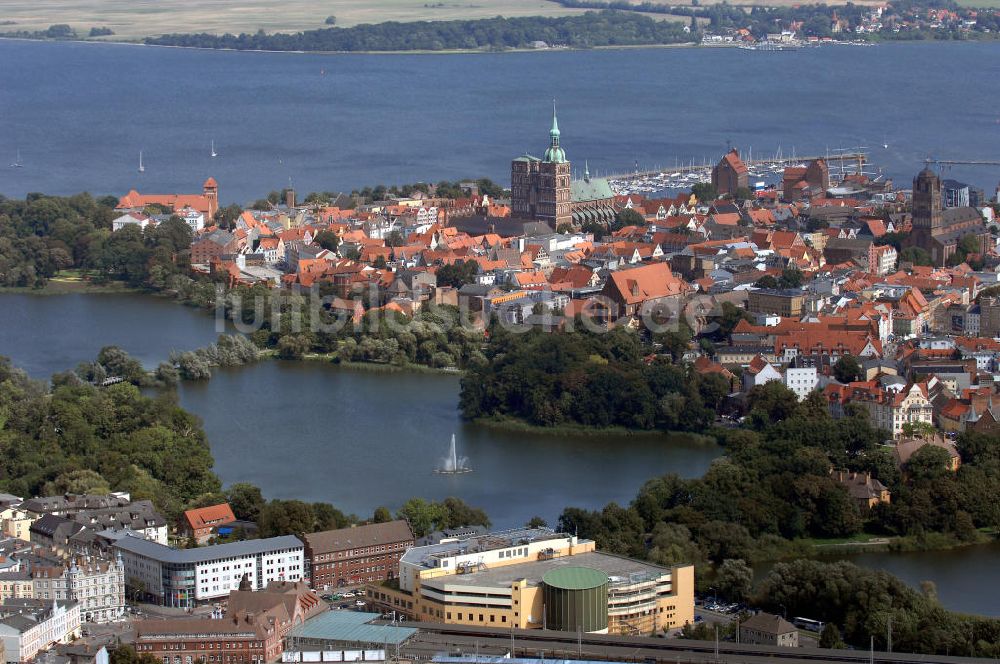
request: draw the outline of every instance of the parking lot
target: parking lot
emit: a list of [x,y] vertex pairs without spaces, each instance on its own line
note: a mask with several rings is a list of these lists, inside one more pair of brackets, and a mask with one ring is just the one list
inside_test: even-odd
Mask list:
[[319,596],[330,605],[332,609],[352,609],[362,611],[368,610],[368,606],[363,589],[358,588],[354,590],[346,589],[340,589],[323,593]]

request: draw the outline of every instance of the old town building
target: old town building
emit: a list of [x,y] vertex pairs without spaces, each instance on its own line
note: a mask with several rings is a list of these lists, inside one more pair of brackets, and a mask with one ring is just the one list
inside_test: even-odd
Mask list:
[[942,185],[940,177],[928,167],[921,171],[913,181],[913,199],[912,230],[908,241],[910,245],[923,249],[929,253],[934,265],[943,266],[948,264],[948,260],[958,249],[959,244],[965,236],[973,236],[976,240],[977,251],[984,253],[989,249],[990,234],[985,227],[981,214],[977,209],[969,207],[959,207],[945,208],[942,196]]
[[306,559],[313,588],[324,589],[394,578],[401,556],[415,541],[406,520],[396,520],[391,522],[372,524],[308,534],[304,535]]
[[749,176],[747,167],[741,159],[738,151],[734,148],[727,153],[712,170],[712,183],[719,195],[735,194],[738,189],[749,187]]

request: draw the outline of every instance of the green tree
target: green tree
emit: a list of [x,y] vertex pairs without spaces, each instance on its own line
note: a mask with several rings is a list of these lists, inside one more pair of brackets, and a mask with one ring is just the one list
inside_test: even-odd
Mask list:
[[836,379],[842,383],[848,383],[859,380],[862,374],[862,368],[860,364],[854,356],[850,354],[845,354],[833,365],[833,372]]
[[419,498],[413,498],[406,502],[397,513],[397,518],[404,519],[408,522],[415,537],[423,537],[435,529],[439,529],[444,526],[448,518],[448,511],[442,503],[429,502]]
[[818,644],[820,648],[835,649],[841,649],[847,647],[843,640],[839,628],[833,623],[827,623],[822,630]]
[[256,522],[266,502],[262,495],[260,488],[248,482],[238,482],[231,485],[225,492],[227,501],[238,519]]
[[749,597],[751,592],[753,577],[753,571],[743,559],[725,559],[718,568],[716,582],[721,595],[734,602],[745,602]]
[[930,254],[924,249],[917,247],[907,247],[900,252],[898,259],[900,263],[908,262],[918,266],[932,266],[933,262]]
[[311,349],[311,344],[306,336],[299,334],[282,336],[278,342],[278,358],[288,360],[300,360]]
[[107,480],[98,473],[89,469],[81,469],[67,472],[60,475],[45,485],[45,495],[79,494],[103,495],[111,492]]
[[339,244],[339,239],[337,235],[333,230],[325,229],[317,233],[313,238],[313,242],[324,249],[328,250],[332,252],[336,252]]
[[437,286],[447,286],[455,288],[460,288],[464,285],[473,283],[478,269],[478,265],[475,261],[468,260],[440,266],[436,271]]
[[388,508],[381,506],[376,508],[374,512],[372,521],[375,523],[384,523],[388,522],[392,520],[392,515]]
[[264,538],[286,535],[300,535],[315,532],[315,514],[311,505],[299,500],[272,500],[262,507],[259,517],[258,524],[260,536]]
[[800,269],[793,266],[790,266],[783,269],[782,274],[778,282],[780,288],[800,288],[803,282],[803,275]]
[[615,228],[622,228],[626,226],[645,226],[645,220],[642,214],[631,208],[623,208],[616,213],[615,222]]
[[758,429],[768,424],[780,422],[794,416],[798,408],[798,400],[797,395],[780,381],[774,380],[752,388],[747,396],[747,401],[750,411],[751,420]]
[[716,200],[718,197],[718,193],[714,184],[710,183],[696,183],[691,189],[693,195],[697,198],[699,202],[710,202]]
[[755,287],[765,289],[775,289],[779,287],[779,282],[773,275],[765,275],[753,283]]

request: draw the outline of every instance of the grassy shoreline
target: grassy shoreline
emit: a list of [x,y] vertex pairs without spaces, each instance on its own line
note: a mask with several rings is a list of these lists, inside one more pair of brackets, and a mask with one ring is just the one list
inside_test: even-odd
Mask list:
[[602,436],[625,437],[659,437],[682,436],[689,437],[700,442],[712,443],[716,442],[711,436],[692,432],[629,429],[621,427],[590,427],[582,425],[568,424],[550,427],[534,425],[526,421],[515,418],[495,416],[496,417],[474,418],[471,423],[481,426],[501,431],[528,433],[540,435],[559,436]]
[[67,279],[53,278],[48,281],[43,288],[25,287],[0,287],[0,294],[18,294],[36,296],[46,296],[76,294],[126,294],[130,293],[139,294],[146,293],[145,289],[128,286],[122,282],[112,281],[102,284],[97,284],[87,281],[76,279]]

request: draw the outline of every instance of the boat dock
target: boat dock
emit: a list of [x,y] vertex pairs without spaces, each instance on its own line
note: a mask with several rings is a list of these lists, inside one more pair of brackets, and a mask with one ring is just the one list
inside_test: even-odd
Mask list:
[[[621,193],[638,193],[687,188],[695,184],[710,182],[713,164],[704,162],[697,164],[678,165],[672,168],[658,168],[607,175],[607,179],[615,191]],[[779,180],[786,167],[805,167],[811,160],[824,159],[830,167],[831,177],[842,179],[847,173],[863,173],[870,160],[865,150],[835,150],[830,154],[783,157],[780,153],[768,158],[743,160],[748,169],[750,178],[754,180]]]

